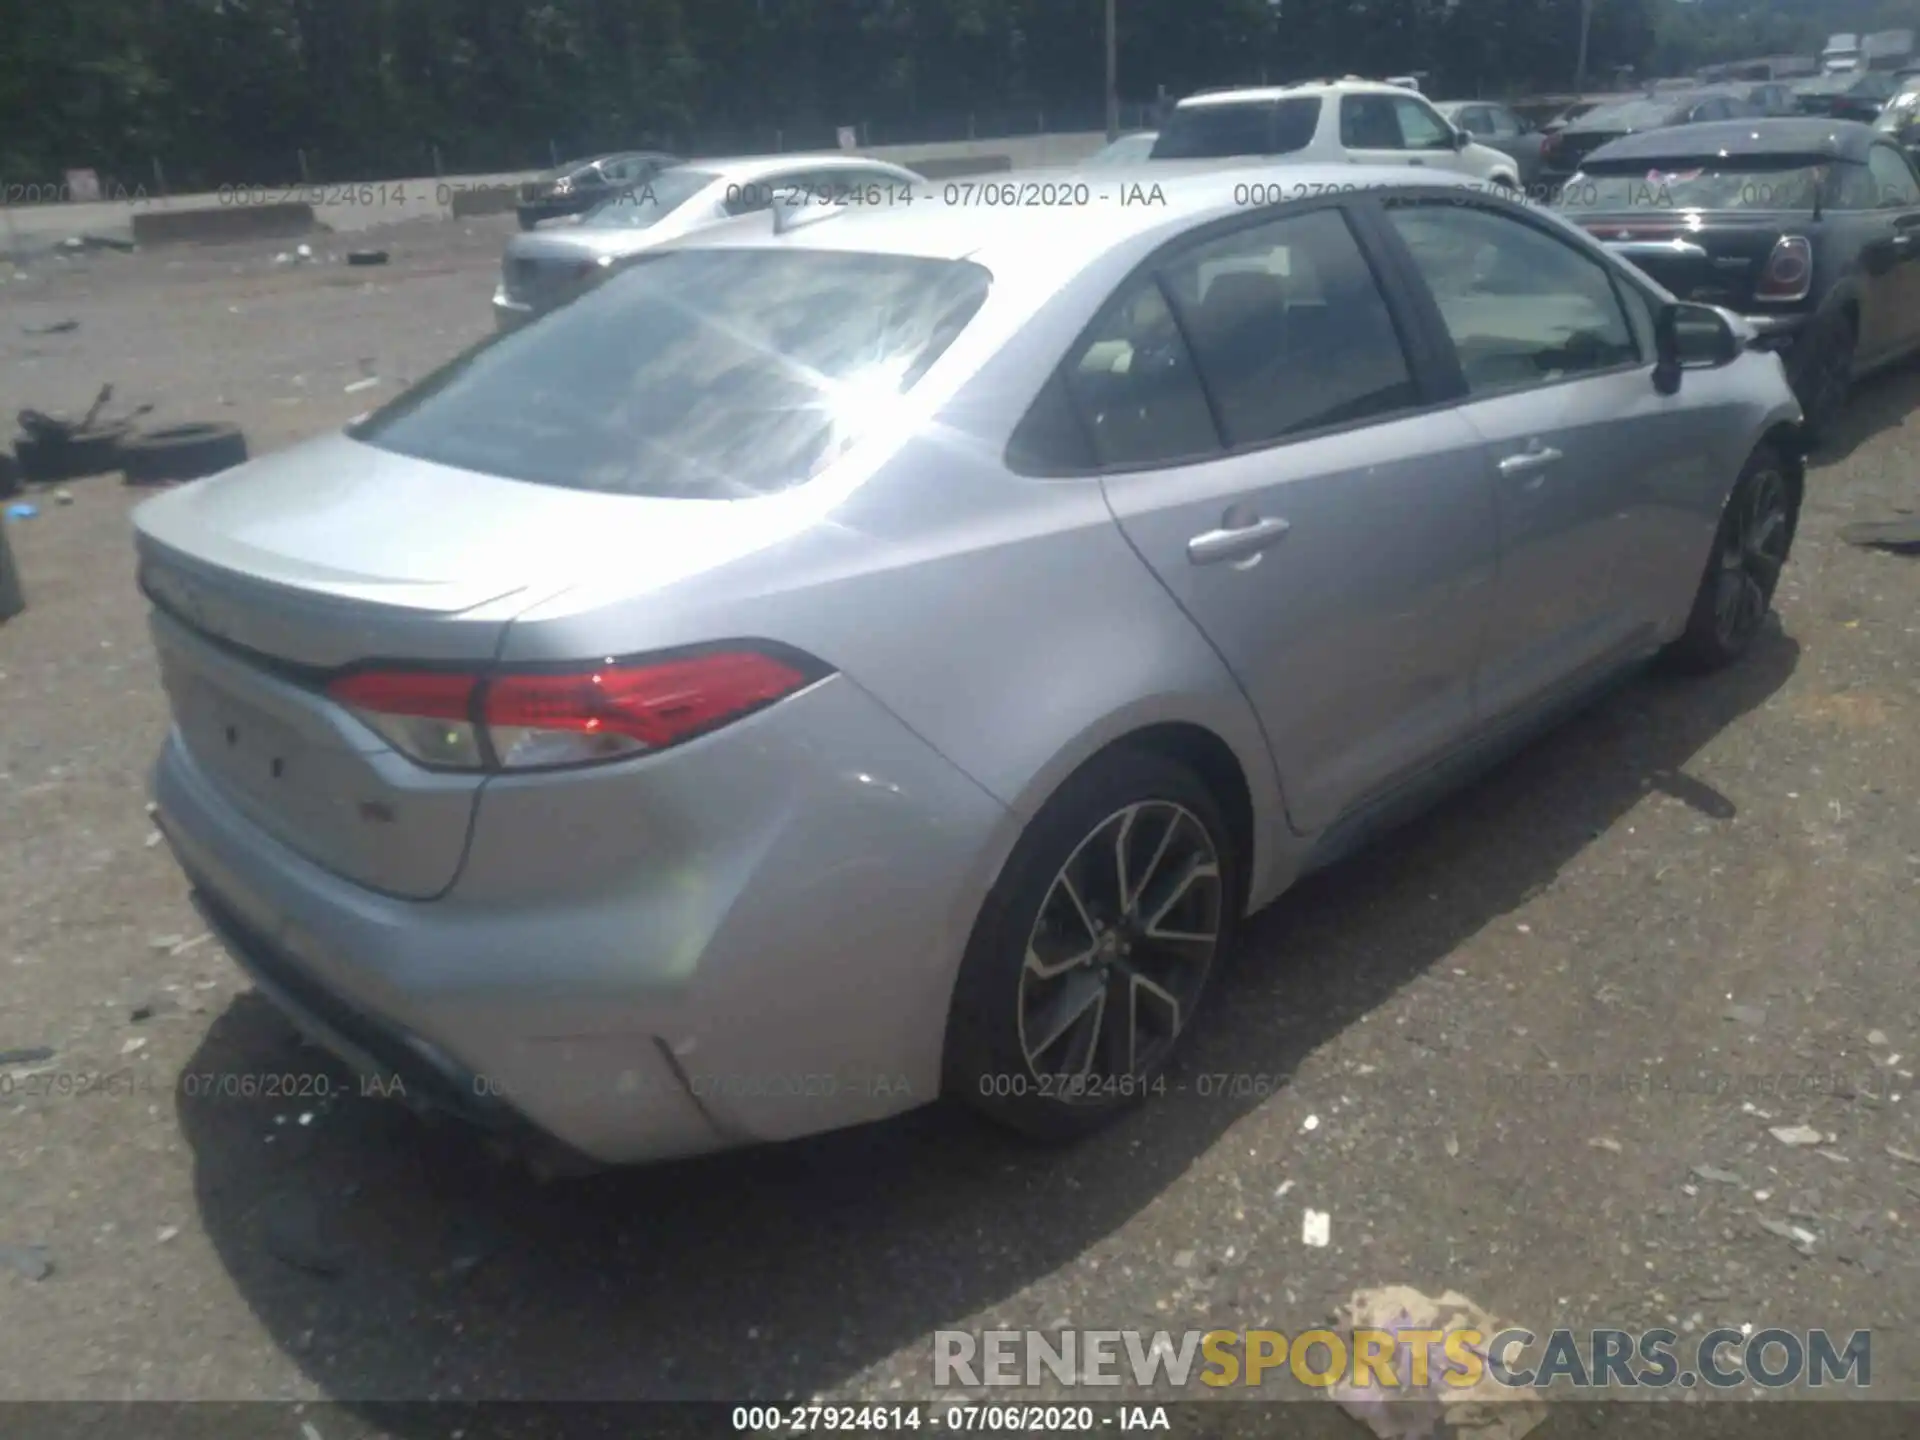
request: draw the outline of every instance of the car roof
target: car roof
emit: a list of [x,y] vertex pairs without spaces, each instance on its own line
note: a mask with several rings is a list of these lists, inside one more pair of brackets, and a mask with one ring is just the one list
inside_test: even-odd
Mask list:
[[[1205,161],[1149,161],[1111,168],[1092,181],[1088,170],[1062,167],[1006,172],[931,186],[923,199],[889,207],[852,207],[787,231],[776,242],[808,248],[978,261],[997,271],[1036,266],[1082,268],[1103,254],[1147,234],[1179,224],[1194,226],[1247,210],[1249,187],[1272,187],[1289,194],[1335,193],[1347,190],[1469,188],[1483,184],[1470,176],[1394,166],[1288,165],[1281,182],[1270,163]],[[1028,190],[1043,198],[1050,184],[1068,193],[1083,187],[1091,191],[1085,204],[982,203],[981,194],[1018,197]],[[754,246],[769,243],[765,233],[713,233],[708,244]],[[1155,198],[1124,203],[1123,196],[1154,194]]]
[[1329,94],[1373,93],[1400,96],[1419,94],[1406,87],[1356,78],[1303,81],[1290,85],[1249,87],[1207,92],[1188,96],[1178,102],[1176,109],[1254,103],[1267,103],[1290,98],[1319,98]]
[[1782,117],[1706,122],[1689,126],[1635,133],[1604,145],[1587,158],[1606,161],[1713,155],[1728,156],[1797,154],[1826,155],[1849,161],[1864,161],[1877,132],[1863,123],[1810,117]]
[[736,181],[747,181],[800,166],[811,169],[876,168],[914,173],[894,162],[847,151],[828,151],[816,153],[798,152],[789,154],[698,158],[682,162],[686,170]]

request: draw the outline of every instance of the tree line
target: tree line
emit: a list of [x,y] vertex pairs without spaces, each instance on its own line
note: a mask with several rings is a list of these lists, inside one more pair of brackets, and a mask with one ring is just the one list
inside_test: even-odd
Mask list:
[[[864,144],[904,143],[1099,126],[1104,122],[1104,0],[411,0],[0,0],[0,184],[55,181],[68,168],[92,168],[111,184],[182,190],[309,179],[316,183],[523,168],[594,150],[652,145],[687,153],[831,146],[838,126],[858,126]],[[1131,108],[1206,86],[1348,73],[1422,73],[1431,96],[1510,96],[1571,87],[1578,48],[1581,0],[1118,0],[1120,91]],[[1593,0],[1587,74],[1596,85],[1625,65],[1644,78],[1774,51],[1814,54],[1829,31],[1913,25],[1920,0]]]

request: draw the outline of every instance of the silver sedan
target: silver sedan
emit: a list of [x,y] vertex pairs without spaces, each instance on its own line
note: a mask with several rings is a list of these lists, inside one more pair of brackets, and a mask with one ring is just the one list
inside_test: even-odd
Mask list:
[[623,1163],[798,1136],[954,1096],[1032,1134],[1071,1137],[1163,1089],[1241,919],[1652,656],[1702,670],[1734,663],[1759,635],[1793,536],[1803,488],[1799,413],[1779,366],[1730,315],[1673,298],[1560,219],[1439,177],[1343,166],[1290,168],[1279,204],[1271,169],[1116,175],[1081,203],[1048,205],[1015,174],[958,202],[832,211],[778,234],[697,237],[460,358],[357,426],[150,500],[135,513],[140,571],[174,723],[154,773],[158,823],[227,949],[299,1026],[364,1072],[556,1155]]
[[802,207],[852,205],[868,208],[910,202],[925,179],[903,167],[855,155],[819,154],[696,161],[665,169],[609,197],[570,225],[518,234],[507,245],[493,302],[496,324],[501,329],[514,328],[579,293],[613,265],[711,226],[730,223],[765,233],[776,196],[796,196]]

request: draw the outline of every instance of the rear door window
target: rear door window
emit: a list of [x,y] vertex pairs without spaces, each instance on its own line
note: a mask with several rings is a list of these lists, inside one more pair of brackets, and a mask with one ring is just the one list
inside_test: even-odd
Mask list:
[[1113,468],[1199,459],[1219,452],[1220,440],[1199,375],[1159,282],[1149,275],[1130,282],[1106,308],[1064,370],[1066,388],[1101,465]]
[[488,339],[349,432],[369,445],[449,466],[540,484],[632,495],[725,499],[769,493],[802,483],[833,462],[923,376],[975,315],[989,292],[989,272],[966,261],[831,251],[715,248],[663,251],[525,328]]
[[1418,403],[1415,383],[1388,308],[1361,250],[1339,210],[1323,209],[1240,230],[1186,252],[1167,264],[1162,272],[1230,446],[1246,446],[1395,413]]

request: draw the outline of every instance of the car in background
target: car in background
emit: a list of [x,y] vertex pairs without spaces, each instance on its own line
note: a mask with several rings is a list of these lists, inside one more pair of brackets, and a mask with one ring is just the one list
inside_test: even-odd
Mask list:
[[1777,81],[1768,81],[1751,84],[1741,91],[1742,97],[1756,115],[1767,117],[1787,117],[1802,113],[1792,83]]
[[1539,127],[1543,135],[1556,133],[1603,105],[1641,97],[1642,92],[1619,92],[1585,96],[1561,108],[1540,123]]
[[1568,224],[1458,176],[1341,163],[1288,170],[1304,200],[1248,204],[1275,172],[1265,164],[1159,176],[1157,204],[844,206],[775,236],[692,235],[533,326],[491,338],[352,427],[147,501],[132,522],[172,724],[154,772],[154,817],[220,942],[298,1028],[391,1092],[602,1164],[660,1159],[873,1121],[947,1095],[1033,1136],[1070,1140],[1164,1090],[1244,916],[1506,754],[1658,653],[1703,671],[1735,664],[1760,638],[1801,501],[1795,404],[1774,358],[1749,352],[1739,320],[1671,296]]
[[1794,88],[1798,113],[1871,124],[1900,87],[1894,77],[1884,72],[1859,71],[1829,74],[1798,82]]
[[1682,299],[1736,311],[1783,360],[1813,435],[1829,434],[1855,378],[1920,350],[1920,180],[1902,150],[1885,135],[1856,123],[1800,118],[1699,125],[1634,135],[1594,151],[1560,193],[1559,210]]
[[1149,158],[1158,135],[1157,131],[1147,130],[1120,136],[1089,157],[1083,164],[1090,166],[1106,167],[1115,165],[1136,164]]
[[1920,71],[1902,81],[1895,95],[1891,97],[1874,122],[1874,128],[1901,146],[1908,154],[1910,159],[1920,156]]
[[497,328],[512,329],[561,304],[597,281],[608,269],[706,226],[756,217],[764,224],[779,191],[797,191],[804,202],[883,206],[910,202],[924,178],[896,164],[843,153],[706,160],[678,165],[604,199],[576,225],[514,236],[506,247],[493,305]]
[[1291,85],[1205,92],[1180,100],[1163,124],[1151,152],[1151,159],[1201,160],[1257,156],[1284,157],[1291,163],[1345,163],[1407,166],[1468,176],[1485,182],[1517,188],[1520,176],[1516,161],[1450,125],[1421,94],[1390,84],[1346,78],[1306,81]]
[[1469,135],[1478,143],[1500,151],[1514,160],[1518,178],[1523,187],[1533,182],[1540,168],[1540,156],[1545,134],[1498,101],[1435,101],[1434,109],[1453,126]]
[[1622,136],[1646,131],[1749,116],[1751,109],[1738,92],[1723,87],[1658,94],[1649,94],[1598,106],[1548,137],[1542,148],[1542,176],[1558,184],[1579,169],[1587,154]]
[[682,163],[678,157],[655,151],[631,151],[603,155],[562,165],[522,185],[516,210],[521,228],[530,229],[547,220],[583,213],[618,191],[643,182],[663,170]]

